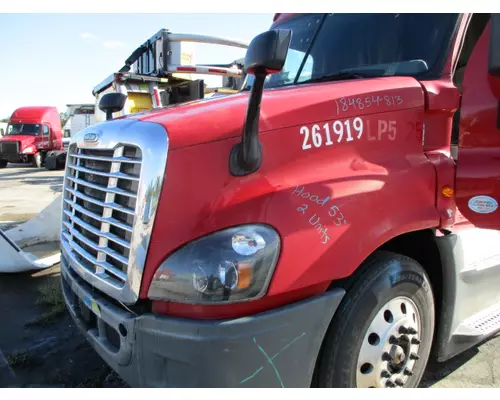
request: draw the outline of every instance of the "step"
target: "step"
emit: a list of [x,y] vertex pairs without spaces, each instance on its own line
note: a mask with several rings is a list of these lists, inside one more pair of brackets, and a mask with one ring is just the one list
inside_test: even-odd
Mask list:
[[491,306],[468,318],[462,322],[454,333],[454,335],[465,336],[486,336],[500,330],[500,302]]

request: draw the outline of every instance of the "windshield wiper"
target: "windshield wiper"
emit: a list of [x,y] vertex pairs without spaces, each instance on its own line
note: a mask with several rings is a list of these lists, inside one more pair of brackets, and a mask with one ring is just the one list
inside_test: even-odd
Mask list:
[[340,72],[329,74],[324,75],[300,82],[302,84],[307,83],[311,83],[331,81],[354,79],[370,78],[375,77],[371,74],[359,72],[341,71]]

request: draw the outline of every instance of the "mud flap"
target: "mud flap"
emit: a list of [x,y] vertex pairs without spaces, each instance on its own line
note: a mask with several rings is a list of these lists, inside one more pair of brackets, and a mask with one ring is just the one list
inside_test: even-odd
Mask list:
[[[59,247],[62,212],[61,207],[61,194],[55,200],[44,209],[36,216],[28,221],[14,228],[8,230],[4,232],[0,229],[0,273],[12,273],[43,269],[48,268],[56,264],[60,261],[60,251]],[[54,243],[53,253],[46,257],[40,258],[29,252],[22,250],[27,247],[42,243]]]

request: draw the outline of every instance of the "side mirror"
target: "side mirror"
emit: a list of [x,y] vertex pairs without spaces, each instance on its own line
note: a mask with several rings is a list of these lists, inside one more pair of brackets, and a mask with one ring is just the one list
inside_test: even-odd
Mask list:
[[489,63],[488,70],[490,75],[496,77],[500,77],[500,14],[492,13],[491,16],[490,39],[489,59]]
[[244,68],[246,74],[254,74],[254,81],[251,89],[242,136],[242,141],[233,147],[230,157],[230,170],[233,175],[238,176],[247,175],[256,171],[260,166],[262,159],[262,150],[260,142],[258,138],[258,132],[260,113],[260,108],[266,75],[281,72],[285,63],[292,34],[292,30],[277,29],[279,30],[269,30],[255,37],[251,42],[246,52]]
[[246,73],[250,73],[256,75],[267,75],[276,73],[281,71],[285,63],[291,39],[292,30],[273,30],[267,31],[255,37],[251,42],[246,52],[244,68]]
[[121,93],[114,92],[112,93],[108,93],[102,96],[99,102],[99,109],[106,113],[106,120],[112,120],[112,114],[120,111],[124,108],[127,96]]

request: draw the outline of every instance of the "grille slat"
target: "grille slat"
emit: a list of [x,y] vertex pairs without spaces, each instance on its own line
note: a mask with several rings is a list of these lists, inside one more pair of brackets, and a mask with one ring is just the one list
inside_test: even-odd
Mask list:
[[[101,237],[103,237],[109,240],[118,244],[127,249],[130,249],[130,242],[121,239],[117,236],[111,233],[102,232],[92,226],[87,224],[82,220],[75,216],[71,216],[70,214],[65,212],[67,216],[82,228],[95,235]],[[63,220],[63,223],[69,231],[71,228],[71,224]]]
[[108,173],[101,171],[93,169],[91,169],[83,167],[79,167],[73,164],[69,164],[68,166],[73,170],[86,173],[98,175],[107,177],[112,178],[124,179],[128,180],[139,181],[139,178],[134,176],[129,175],[119,172],[112,173]]
[[104,208],[110,208],[132,216],[135,215],[134,210],[128,208],[114,202],[102,202],[94,198],[87,196],[80,192],[75,191],[70,188],[66,188],[67,191],[74,196],[82,200],[90,202],[95,204]]
[[99,161],[118,162],[123,163],[142,164],[142,160],[140,159],[134,159],[127,157],[115,157],[117,158],[112,157],[96,156],[92,156],[81,154],[72,154],[69,156],[82,159],[86,159]]
[[69,228],[69,231],[71,235],[75,237],[89,247],[93,249],[98,252],[102,252],[112,257],[118,261],[126,265],[128,261],[125,257],[121,256],[116,252],[105,247],[101,247],[94,242],[88,239],[82,234],[74,229]]
[[137,195],[133,193],[114,187],[110,187],[106,188],[106,187],[89,182],[78,178],[74,178],[70,176],[67,176],[67,179],[79,185],[87,186],[87,187],[109,193],[127,196],[136,199]]
[[102,223],[107,223],[118,227],[129,232],[132,232],[132,227],[121,222],[113,218],[101,217],[73,202],[67,199],[63,200],[73,208],[77,211],[93,219]]
[[137,146],[119,145],[112,149],[94,149],[79,148],[75,145],[69,149],[63,204],[63,226],[61,238],[70,258],[81,268],[85,269],[101,280],[105,281],[115,287],[123,287],[127,280],[127,276],[133,228],[136,212],[136,203],[142,164],[142,152]]
[[67,241],[72,249],[78,253],[78,254],[89,262],[104,269],[104,270],[108,271],[114,275],[121,280],[124,281],[126,280],[126,274],[114,267],[110,264],[106,262],[100,262],[93,256],[80,246],[74,242],[67,233],[63,233]]

